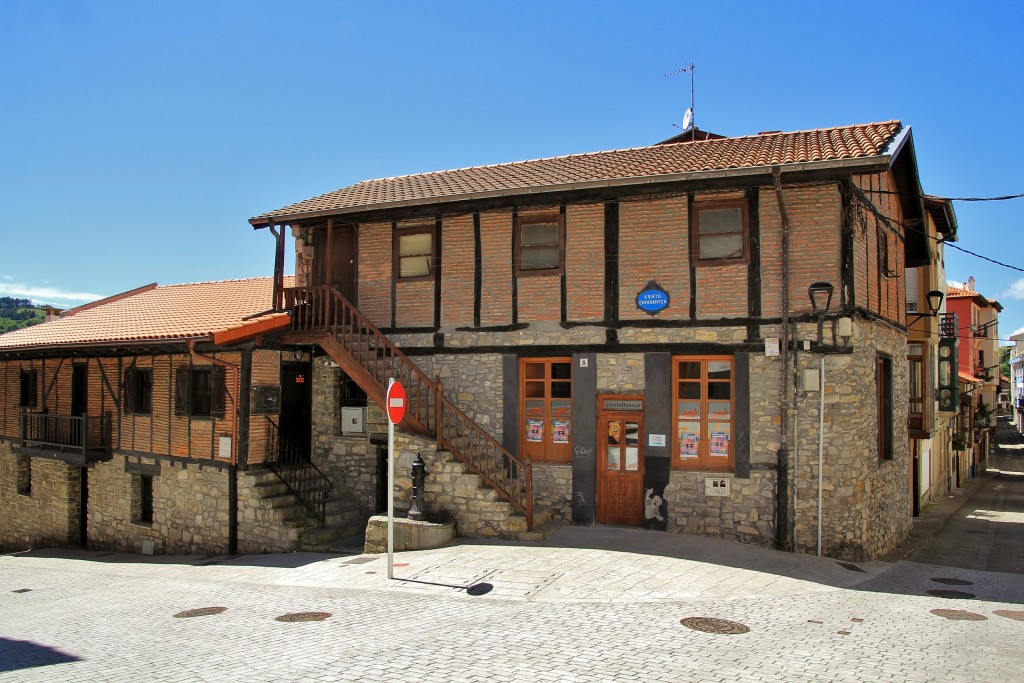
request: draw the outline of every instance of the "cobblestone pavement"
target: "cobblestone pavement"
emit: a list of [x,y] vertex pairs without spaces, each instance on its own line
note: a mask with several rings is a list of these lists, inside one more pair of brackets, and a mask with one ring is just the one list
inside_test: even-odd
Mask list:
[[[993,571],[993,555],[1007,553],[1004,532],[1024,510],[1004,476],[1022,456],[1000,452],[991,461],[996,470],[922,511],[912,541],[889,561],[853,564],[718,540],[608,527],[564,528],[548,542],[531,544],[459,543],[438,550],[396,553],[395,580],[387,580],[385,556],[299,554],[229,557],[135,555],[63,549],[0,555],[0,682],[357,681],[1024,681],[1024,580],[1014,571]],[[957,529],[961,518],[998,527],[981,535]]]

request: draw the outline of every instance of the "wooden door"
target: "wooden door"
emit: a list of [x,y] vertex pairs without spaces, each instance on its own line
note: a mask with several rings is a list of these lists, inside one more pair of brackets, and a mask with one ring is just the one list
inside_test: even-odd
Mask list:
[[357,304],[358,290],[357,284],[358,275],[357,240],[355,228],[351,225],[334,226],[330,234],[324,233],[324,242],[316,252],[324,254],[324,258],[319,260],[318,278],[321,283],[333,285],[350,303]]
[[606,524],[639,525],[643,523],[643,453],[642,436],[643,430],[642,413],[602,413],[600,421],[598,460],[598,483],[597,522]]

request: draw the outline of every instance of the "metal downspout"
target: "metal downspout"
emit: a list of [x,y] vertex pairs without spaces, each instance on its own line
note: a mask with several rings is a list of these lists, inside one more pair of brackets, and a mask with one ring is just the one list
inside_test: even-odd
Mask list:
[[187,344],[188,350],[191,357],[205,360],[224,368],[234,370],[234,398],[235,413],[232,424],[231,459],[229,469],[228,494],[229,496],[228,553],[233,554],[237,553],[238,522],[237,460],[237,443],[239,414],[238,407],[240,388],[240,377],[241,369],[226,361],[197,352],[195,347],[196,343],[194,339],[188,339]]
[[788,269],[789,261],[788,244],[789,222],[782,190],[780,166],[772,166],[772,172],[777,202],[779,208],[782,228],[781,244],[782,248],[782,346],[783,365],[781,387],[780,447],[777,452],[777,471],[776,524],[776,547],[781,550],[791,550],[791,537],[789,513],[789,486],[788,414],[790,343],[789,276]]

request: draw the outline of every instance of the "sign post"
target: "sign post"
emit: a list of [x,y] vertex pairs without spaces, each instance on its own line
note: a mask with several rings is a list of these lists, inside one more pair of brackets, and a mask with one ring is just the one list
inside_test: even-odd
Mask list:
[[393,580],[394,526],[394,477],[395,467],[394,444],[394,432],[395,424],[400,422],[404,417],[406,406],[406,395],[402,384],[390,378],[386,398],[386,410],[388,417],[388,515],[387,538],[387,577]]

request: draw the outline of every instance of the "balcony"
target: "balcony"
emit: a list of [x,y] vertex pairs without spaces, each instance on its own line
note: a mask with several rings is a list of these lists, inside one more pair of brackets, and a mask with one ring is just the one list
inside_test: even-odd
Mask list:
[[111,459],[111,416],[109,412],[99,416],[75,416],[25,412],[21,418],[20,450],[28,454],[43,456],[78,465],[85,465]]
[[957,338],[957,328],[958,322],[956,314],[952,313],[945,313],[940,316],[940,337],[945,338]]

